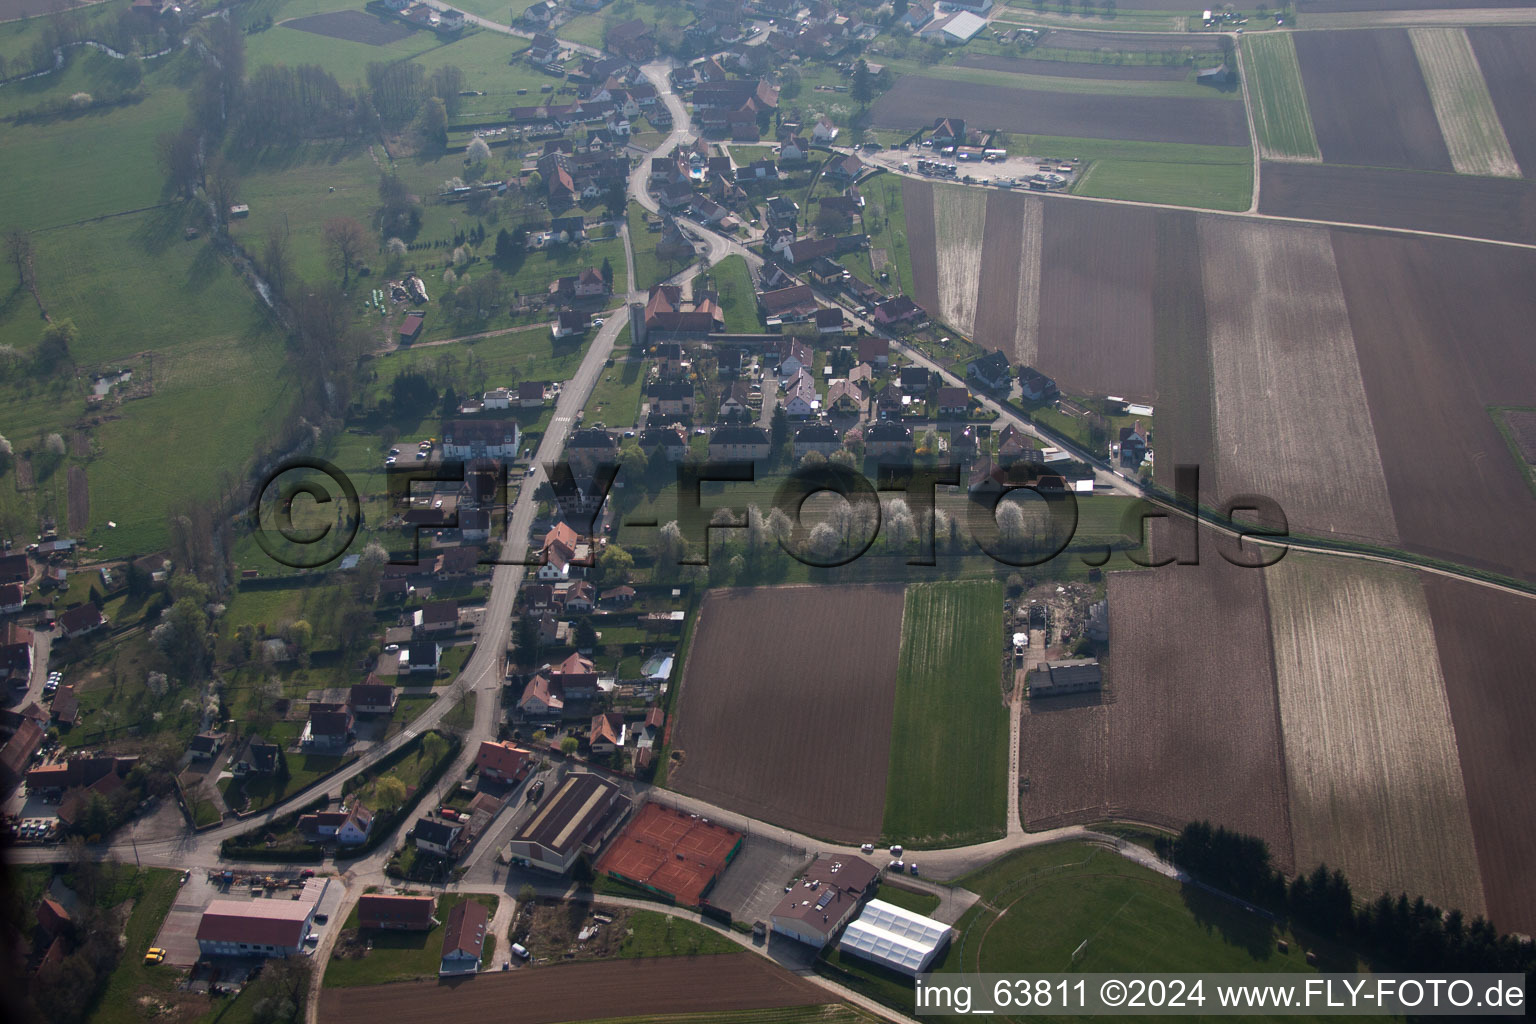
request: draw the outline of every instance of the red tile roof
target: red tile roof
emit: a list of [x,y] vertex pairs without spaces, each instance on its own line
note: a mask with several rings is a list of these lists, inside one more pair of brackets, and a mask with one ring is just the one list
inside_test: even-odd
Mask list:
[[476,766],[482,772],[492,772],[504,779],[518,779],[526,770],[530,753],[507,742],[483,741],[476,756]]
[[448,916],[444,939],[443,952],[444,957],[456,952],[480,958],[489,920],[488,908],[472,899],[467,899],[453,907]]
[[201,919],[196,936],[199,941],[297,947],[301,945],[313,903],[282,899],[257,899],[246,901],[216,899],[209,904]]
[[382,894],[365,894],[360,897],[358,906],[359,926],[365,928],[379,928],[384,927],[419,930],[430,930],[433,925],[433,915],[435,908],[435,897],[429,895],[417,896]]

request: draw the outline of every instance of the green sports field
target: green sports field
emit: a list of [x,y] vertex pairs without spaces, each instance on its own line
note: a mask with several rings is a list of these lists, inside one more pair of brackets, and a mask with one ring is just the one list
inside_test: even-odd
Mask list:
[[1289,33],[1272,33],[1255,36],[1245,36],[1242,41],[1244,68],[1247,75],[1255,129],[1264,157],[1273,159],[1321,160],[1308,107],[1293,39]]
[[962,845],[1000,837],[1005,829],[1009,726],[1000,686],[1002,652],[1002,585],[994,581],[912,584],[906,592],[884,825],[885,838],[915,846]]

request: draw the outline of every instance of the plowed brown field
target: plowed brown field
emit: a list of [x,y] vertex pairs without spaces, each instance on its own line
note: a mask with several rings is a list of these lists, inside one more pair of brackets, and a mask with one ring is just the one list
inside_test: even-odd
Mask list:
[[902,184],[909,250],[913,280],[911,298],[933,316],[937,316],[940,309],[934,210],[934,186],[927,182],[906,177]]
[[1448,172],[1453,169],[1417,59],[1405,29],[1384,29],[1338,32],[1301,32],[1293,36],[1317,139],[1325,162]]
[[1376,225],[1506,241],[1536,243],[1536,187],[1530,179],[1521,180],[1421,173],[1388,169],[1265,162],[1262,168],[1263,186],[1260,207],[1262,213],[1351,224]]
[[981,260],[981,277],[973,340],[987,347],[1004,351],[1013,362],[1034,365],[1038,356],[1041,234],[1044,210],[1043,199],[994,192],[988,195],[985,232]]
[[702,604],[683,676],[671,751],[683,761],[669,770],[670,787],[753,817],[828,839],[856,842],[882,832],[904,599],[901,586],[798,586],[709,592]]
[[[1178,65],[1122,65],[1094,62],[1011,58],[985,54],[966,54],[957,61],[958,66],[1013,73],[1055,77],[1131,81],[1183,81],[1190,77],[1189,68]],[[1183,4],[1188,0],[1167,0],[1167,2]]]
[[1200,467],[1202,488],[1209,495],[1221,495],[1214,448],[1214,411],[1204,289],[1200,271],[1198,222],[1195,213],[1165,213],[1158,218],[1156,268],[1153,291],[1154,358],[1157,399],[1156,444],[1157,460],[1161,466],[1194,465]]
[[1110,574],[1108,592],[1112,625],[1105,705],[1061,707],[1087,698],[1070,697],[1032,701],[1022,722],[1020,767],[1031,786],[1019,799],[1026,826],[1036,828],[1113,815],[1175,828],[1202,817],[1266,839],[1278,867],[1293,868],[1285,779],[1262,572],[1229,566],[1206,537],[1201,565]]
[[[1411,550],[1536,581],[1536,542],[1530,531],[1536,520],[1536,500],[1487,407],[1530,404],[1536,392],[1536,360],[1530,359],[1530,325],[1536,322],[1536,299],[1528,283],[1536,279],[1536,254],[1481,244],[1341,230],[1334,232],[1334,247],[1381,459],[1401,539]],[[1443,468],[1454,467],[1455,486],[1429,486]]]
[[1531,666],[1536,664],[1536,601],[1438,577],[1426,577],[1424,587],[1438,645],[1460,756],[1490,918],[1502,932],[1536,933],[1536,786],[1529,784],[1536,775],[1536,702],[1530,698]]
[[1039,330],[1040,363],[1045,372],[1057,378],[1064,389],[1089,394],[1115,394],[1141,399],[1155,398],[1152,289],[1157,251],[1157,211],[1099,203],[1053,202],[1046,208],[1042,236]]
[[755,955],[732,954],[711,956],[616,960],[490,973],[454,982],[420,981],[356,988],[322,990],[318,1018],[328,1024],[437,1024],[446,1019],[486,1020],[506,1024],[538,1024],[621,1017],[640,1011],[656,1014],[703,1012],[824,1004],[830,997],[824,989]]

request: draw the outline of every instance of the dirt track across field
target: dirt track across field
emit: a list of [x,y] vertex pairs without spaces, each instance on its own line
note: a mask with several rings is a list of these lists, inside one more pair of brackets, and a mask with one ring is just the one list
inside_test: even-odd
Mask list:
[[882,832],[904,599],[901,586],[793,586],[709,592],[702,604],[683,675],[670,753],[682,761],[669,769],[669,787],[745,814],[815,836],[844,841],[861,841]]
[[1375,168],[1264,162],[1262,169],[1261,213],[1350,224],[1369,224],[1515,242],[1536,243],[1536,186],[1529,180],[1472,177]]
[[907,74],[872,107],[874,127],[900,129],[932,124],[936,117],[959,115],[972,122],[1010,132],[1137,141],[1247,146],[1249,135],[1243,104],[1232,100],[1086,94],[1010,88]]
[[489,973],[451,982],[421,981],[322,991],[318,1018],[328,1024],[438,1024],[445,1020],[485,1020],[505,1024],[541,1024],[622,1017],[641,1012],[652,1014],[725,1012],[729,1010],[824,1004],[829,1001],[827,991],[757,956],[743,953],[711,956],[615,960]]
[[1412,45],[1404,28],[1325,33],[1305,32],[1295,34],[1294,40],[1316,136],[1325,162],[1332,163],[1446,172],[1454,170]]
[[1530,700],[1530,667],[1536,663],[1536,602],[1438,577],[1427,577],[1424,586],[1440,654],[1473,826],[1489,916],[1500,932],[1536,933],[1536,786],[1529,785],[1536,772],[1536,701]]

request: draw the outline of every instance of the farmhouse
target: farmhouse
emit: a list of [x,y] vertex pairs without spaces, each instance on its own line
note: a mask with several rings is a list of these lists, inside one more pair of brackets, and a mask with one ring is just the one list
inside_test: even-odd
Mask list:
[[366,929],[429,931],[434,925],[435,897],[428,895],[398,895],[369,893],[360,896],[358,904],[358,922],[360,927]]
[[485,905],[473,899],[465,899],[450,910],[447,918],[439,976],[455,976],[478,973],[485,936],[489,923],[489,914]]
[[658,894],[682,906],[698,906],[742,847],[743,834],[697,816],[648,802],[605,852],[596,869]]
[[939,922],[876,898],[870,901],[862,915],[848,926],[839,944],[840,952],[856,955],[892,970],[914,976],[926,971],[948,944],[954,930]]
[[772,912],[771,925],[773,932],[807,944],[819,950],[850,920],[877,884],[879,873],[875,867],[859,857],[821,854],[784,896]]
[[288,957],[299,953],[309,932],[317,903],[305,900],[254,899],[248,901],[215,899],[208,906],[201,918],[196,935],[200,951],[204,956],[227,955],[277,957]]
[[569,775],[555,794],[548,798],[538,812],[515,831],[507,849],[508,857],[524,860],[532,867],[562,875],[569,871],[580,856],[595,854],[624,820],[630,809],[630,802],[616,785],[592,773],[582,772]]
[[1102,671],[1097,659],[1067,659],[1069,660],[1048,661],[1029,673],[1027,679],[1029,697],[1046,697],[1101,689],[1102,683]]

